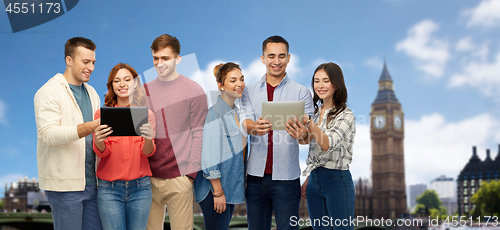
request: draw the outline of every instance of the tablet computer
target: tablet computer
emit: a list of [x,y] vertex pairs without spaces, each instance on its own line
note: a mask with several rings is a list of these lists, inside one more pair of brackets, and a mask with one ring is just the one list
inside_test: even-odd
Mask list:
[[101,124],[104,125],[105,124],[112,128],[113,132],[109,136],[140,136],[141,134],[139,128],[144,124],[148,122],[148,107],[101,107]]
[[303,120],[305,108],[305,101],[273,101],[271,102],[262,102],[262,119],[270,121],[272,125],[272,130],[286,130],[286,123],[290,120],[294,120],[295,117],[303,124]]

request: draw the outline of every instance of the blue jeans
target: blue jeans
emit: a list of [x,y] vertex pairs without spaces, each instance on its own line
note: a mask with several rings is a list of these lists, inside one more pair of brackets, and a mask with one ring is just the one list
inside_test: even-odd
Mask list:
[[115,181],[107,181],[99,179],[97,195],[97,204],[103,227],[104,230],[137,230],[146,229],[149,214],[152,200],[151,184],[149,176],[145,176],[134,180],[126,181],[117,180]]
[[97,192],[96,189],[97,186],[86,186],[84,191],[66,192],[44,191],[49,202],[52,212],[53,224],[55,230],[64,230],[68,229],[83,230],[101,230],[102,228],[97,208],[96,201]]
[[214,200],[212,192],[210,191],[206,198],[199,203],[203,213],[204,227],[205,230],[229,230],[229,224],[231,220],[235,205],[233,204],[226,204],[226,210],[220,214],[216,213],[214,209]]
[[274,209],[276,224],[278,230],[291,229],[299,229],[298,225],[292,227],[291,218],[292,216],[299,217],[299,206],[301,197],[300,192],[300,179],[298,178],[294,180],[286,181],[277,180],[273,182],[271,174],[265,174],[264,177],[257,177],[249,175],[247,177],[246,199],[248,228],[250,230],[268,230],[271,228],[272,214]]
[[350,221],[354,218],[355,196],[355,192],[351,175],[349,170],[336,170],[320,167],[312,171],[309,177],[307,188],[307,203],[309,216],[313,224],[315,219],[319,219],[318,223],[322,223],[321,219],[325,216],[329,217],[329,222],[328,226],[313,226],[313,230],[326,229],[331,229],[332,225],[335,230],[353,230],[355,226],[351,226]]

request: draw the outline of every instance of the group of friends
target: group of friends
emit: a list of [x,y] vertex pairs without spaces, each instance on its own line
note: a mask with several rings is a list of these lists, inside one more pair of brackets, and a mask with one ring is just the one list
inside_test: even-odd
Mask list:
[[[177,65],[181,62],[180,43],[177,38],[164,33],[151,44],[152,60],[159,77],[142,85],[136,71],[129,64],[119,63],[110,70],[103,107],[149,107],[148,122],[140,127],[140,136],[113,136],[113,128],[100,122],[101,101],[95,89],[87,84],[96,62],[96,44],[87,38],[75,37],[68,40],[65,45],[66,72],[56,74],[36,92],[34,106],[37,131],[37,157],[40,188],[44,190],[52,210],[54,229],[156,230],[163,229],[166,209],[169,215],[171,229],[193,229],[193,202],[197,201],[202,209],[205,229],[228,229],[235,205],[246,201],[248,228],[252,230],[270,229],[273,211],[278,230],[300,228],[291,224],[291,218],[299,216],[300,197],[307,200],[310,220],[321,219],[325,216],[343,220],[354,216],[354,187],[349,168],[352,158],[355,129],[355,117],[346,104],[347,92],[341,68],[333,62],[318,65],[311,80],[313,92],[289,78],[286,69],[291,57],[288,43],[282,36],[272,36],[263,41],[261,59],[267,70],[260,80],[246,87],[240,65],[230,62],[215,66],[214,73],[220,94],[215,104],[208,109],[205,91],[195,82],[177,72]],[[270,122],[262,118],[262,101],[305,101],[305,114],[303,120],[289,120],[285,130],[273,130]],[[299,144],[309,145],[306,169],[301,173],[308,178],[300,185]],[[353,226],[334,226],[334,229],[353,229]],[[332,226],[314,226],[314,229],[331,229]]]

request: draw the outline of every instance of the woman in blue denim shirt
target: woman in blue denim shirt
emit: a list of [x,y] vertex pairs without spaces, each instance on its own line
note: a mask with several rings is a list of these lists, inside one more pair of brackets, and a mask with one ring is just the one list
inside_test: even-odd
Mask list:
[[200,204],[203,214],[205,229],[228,229],[234,209],[235,204],[240,204],[244,202],[245,183],[244,174],[244,169],[246,137],[239,127],[238,109],[234,104],[235,100],[241,97],[245,86],[244,79],[240,68],[237,64],[229,62],[229,63],[217,65],[214,69],[214,74],[216,78],[221,95],[217,99],[217,103],[212,106],[208,111],[205,122],[203,132],[203,139],[201,161],[202,170],[198,174],[194,183],[196,201]]

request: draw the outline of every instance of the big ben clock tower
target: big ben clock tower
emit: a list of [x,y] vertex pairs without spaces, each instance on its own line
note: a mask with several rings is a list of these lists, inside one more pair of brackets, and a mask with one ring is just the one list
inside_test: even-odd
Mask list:
[[396,97],[393,85],[393,81],[388,71],[385,61],[380,78],[378,82],[379,88],[377,96],[371,107],[370,118],[370,129],[372,148],[372,162],[373,200],[373,210],[374,218],[399,218],[403,214],[407,213],[405,176],[404,157],[404,114],[400,103]]

